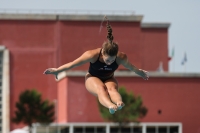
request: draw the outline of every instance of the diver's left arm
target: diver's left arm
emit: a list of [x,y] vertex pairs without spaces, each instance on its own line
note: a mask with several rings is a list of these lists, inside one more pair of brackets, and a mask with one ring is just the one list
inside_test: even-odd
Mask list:
[[122,65],[126,68],[134,72],[138,75],[142,77],[144,80],[148,80],[149,76],[147,74],[148,72],[144,70],[140,69],[139,69],[131,63],[128,59],[127,55],[125,53],[121,53],[120,52],[119,57],[117,61],[118,63]]

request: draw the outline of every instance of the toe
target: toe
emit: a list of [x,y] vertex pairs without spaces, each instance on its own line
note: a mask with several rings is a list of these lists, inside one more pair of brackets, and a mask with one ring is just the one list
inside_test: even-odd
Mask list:
[[115,112],[115,110],[111,108],[109,108],[109,110],[110,114],[114,114]]
[[118,110],[121,110],[125,104],[122,102],[120,102],[116,105],[118,106]]

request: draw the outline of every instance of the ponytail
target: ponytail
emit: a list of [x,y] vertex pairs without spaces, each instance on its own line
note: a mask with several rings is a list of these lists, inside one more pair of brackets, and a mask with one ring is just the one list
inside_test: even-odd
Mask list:
[[106,16],[103,18],[107,20],[106,29],[107,27],[107,38],[108,42],[105,42],[103,45],[104,52],[103,50],[103,52],[111,56],[116,56],[118,52],[118,44],[113,41],[114,38],[112,34],[112,28],[109,21]]
[[113,38],[112,32],[112,28],[110,24],[108,19],[106,18],[108,17],[105,17],[107,21],[107,24],[106,25],[108,34],[107,37],[108,41],[112,44],[113,42],[114,36]]

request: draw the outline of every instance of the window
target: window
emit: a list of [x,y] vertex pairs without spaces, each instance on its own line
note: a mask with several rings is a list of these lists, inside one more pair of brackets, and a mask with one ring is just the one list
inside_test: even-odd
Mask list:
[[170,129],[170,133],[179,133],[179,127],[177,126],[171,126]]
[[156,128],[154,127],[147,127],[147,131],[146,129],[147,133],[155,133],[156,132]]
[[136,127],[133,127],[133,133],[142,133],[142,127],[138,127],[140,126]]
[[147,126],[146,130],[147,132],[148,133],[178,133],[178,126]]
[[106,127],[74,127],[74,133],[106,133],[105,128]]
[[[136,126],[130,126],[132,127],[128,126],[127,127],[123,127],[121,128],[121,132],[126,133],[142,133],[142,127]],[[119,127],[110,127],[110,133],[117,133],[119,129]]]
[[69,127],[65,128],[62,128],[61,126],[61,132],[59,133],[69,133]]

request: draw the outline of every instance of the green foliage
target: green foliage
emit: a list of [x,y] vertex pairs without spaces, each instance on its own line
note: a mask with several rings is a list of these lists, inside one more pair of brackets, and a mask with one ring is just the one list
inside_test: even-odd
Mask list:
[[11,119],[14,123],[18,123],[22,122],[26,124],[30,127],[31,127],[32,123],[37,122],[44,124],[48,124],[54,121],[54,112],[55,114],[54,108],[54,104],[49,102],[50,101],[46,100],[43,101],[41,97],[41,94],[34,89],[30,90],[26,90],[20,94],[18,103],[17,101],[16,103],[16,107],[17,109],[15,112],[15,117]]
[[135,96],[132,92],[128,93],[127,93],[125,88],[123,87],[122,86],[119,90],[120,95],[121,94],[123,101],[125,104],[125,105],[122,109],[115,112],[115,114],[110,114],[107,108],[103,107],[98,101],[99,105],[99,109],[102,117],[106,120],[114,122],[122,123],[135,122],[139,122],[138,120],[139,118],[143,118],[147,113],[148,111],[146,107],[144,106],[143,105],[142,98],[139,96]]

